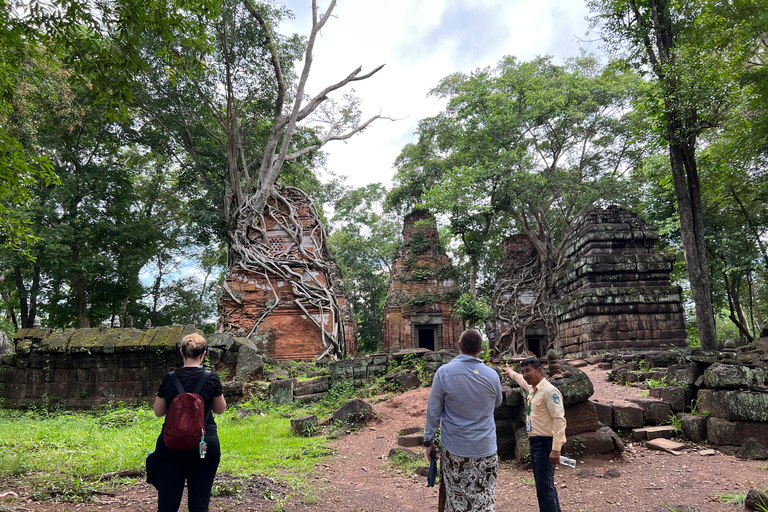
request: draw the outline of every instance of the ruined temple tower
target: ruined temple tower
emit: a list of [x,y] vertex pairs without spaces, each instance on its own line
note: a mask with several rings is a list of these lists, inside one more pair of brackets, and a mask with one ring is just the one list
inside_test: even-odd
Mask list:
[[654,254],[653,245],[659,237],[655,229],[636,214],[615,206],[606,209],[592,208],[576,219],[565,252],[567,263],[555,283],[558,298],[557,315],[560,351],[564,354],[588,351],[659,348],[687,345],[687,332],[681,304],[681,288],[670,284],[670,275],[675,258],[673,254]]
[[239,217],[237,233],[233,243],[236,259],[228,270],[219,304],[220,317],[216,332],[226,332],[251,339],[260,353],[281,360],[310,360],[326,356],[340,358],[355,354],[356,326],[352,319],[340,286],[340,272],[327,253],[325,234],[313,203],[303,191],[292,186],[275,191],[260,215],[245,210]]
[[544,286],[545,279],[541,272],[539,256],[528,236],[524,234],[517,234],[504,239],[502,243],[502,264],[495,288],[492,301],[493,317],[487,321],[485,326],[489,341],[489,346],[501,353],[508,349],[511,354],[533,354],[540,357],[545,355],[556,336],[554,308],[545,301],[550,299]]
[[384,351],[395,351],[403,349],[424,348],[431,350],[457,350],[458,339],[463,329],[463,321],[453,318],[449,307],[459,298],[451,261],[440,245],[434,216],[425,211],[417,210],[405,217],[403,231],[403,242],[396,254],[384,309]]

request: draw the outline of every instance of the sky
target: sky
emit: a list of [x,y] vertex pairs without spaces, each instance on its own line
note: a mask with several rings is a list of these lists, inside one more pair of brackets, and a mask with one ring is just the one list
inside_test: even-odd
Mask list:
[[[317,40],[313,54],[313,62],[306,90],[310,95],[343,78],[361,65],[363,74],[384,63],[384,68],[369,79],[351,84],[362,101],[363,120],[378,114],[392,119],[379,119],[363,132],[344,142],[332,141],[325,146],[328,172],[347,176],[349,185],[359,187],[376,181],[389,185],[395,172],[394,161],[405,145],[416,140],[415,131],[419,120],[438,114],[446,103],[427,94],[441,79],[455,72],[470,73],[477,69],[495,66],[504,57],[510,55],[524,61],[543,55],[552,55],[558,64],[570,57],[578,56],[582,48],[599,54],[598,44],[587,42],[588,10],[583,0],[340,0]],[[279,32],[307,35],[311,28],[311,0],[275,0],[292,10],[296,18],[280,25]],[[319,0],[319,11],[324,12],[330,1]]]

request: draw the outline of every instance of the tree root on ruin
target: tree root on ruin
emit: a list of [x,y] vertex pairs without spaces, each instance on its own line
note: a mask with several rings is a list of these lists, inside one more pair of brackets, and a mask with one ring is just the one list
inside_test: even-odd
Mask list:
[[[224,332],[241,329],[248,332],[248,338],[257,331],[258,327],[286,298],[281,299],[272,283],[275,279],[290,283],[293,296],[293,301],[320,330],[324,350],[319,359],[327,355],[336,358],[345,357],[346,350],[342,314],[333,288],[338,279],[338,271],[333,264],[326,261],[326,237],[316,209],[310,198],[300,189],[293,187],[273,188],[267,206],[260,212],[255,211],[252,196],[237,213],[238,225],[230,241],[230,270],[238,267],[248,273],[263,276],[274,296],[252,327],[230,325],[228,319],[224,319]],[[269,220],[285,233],[284,246],[276,250],[270,246],[267,225]],[[306,209],[311,217],[318,220],[316,224],[307,234],[298,209]],[[238,300],[231,290],[224,289],[242,308],[246,299]],[[310,313],[311,308],[320,312],[319,321]],[[322,273],[327,277],[328,283],[321,282],[317,276]],[[326,328],[324,317],[330,314],[330,327]]]
[[528,261],[519,263],[516,267],[516,275],[506,278],[501,278],[497,283],[492,301],[493,309],[496,313],[497,318],[509,326],[507,330],[501,333],[490,348],[496,352],[500,358],[517,357],[531,355],[526,340],[526,329],[537,322],[543,322],[547,332],[548,348],[558,348],[558,332],[556,323],[554,299],[550,294],[554,271],[543,271],[537,256]]

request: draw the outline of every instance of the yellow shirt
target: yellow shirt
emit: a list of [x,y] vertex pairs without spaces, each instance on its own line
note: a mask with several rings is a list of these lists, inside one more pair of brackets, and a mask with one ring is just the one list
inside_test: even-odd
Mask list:
[[529,436],[553,437],[553,451],[560,451],[566,440],[565,434],[566,422],[562,400],[562,393],[543,377],[535,388],[527,383],[521,374],[512,371],[512,377],[528,394],[525,407],[526,413],[530,404],[530,411],[531,430]]

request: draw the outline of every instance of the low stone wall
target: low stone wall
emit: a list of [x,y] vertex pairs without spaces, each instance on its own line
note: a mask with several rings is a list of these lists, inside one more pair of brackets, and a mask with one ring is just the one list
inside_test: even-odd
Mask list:
[[451,361],[458,354],[450,351],[440,351],[434,352],[423,349],[415,349],[383,354],[378,354],[332,362],[328,365],[330,385],[337,382],[350,381],[356,386],[360,386],[369,380],[384,376],[395,367],[400,367],[406,358],[410,359],[415,364],[419,361],[423,362],[423,369],[433,374],[440,366]]
[[[684,434],[696,443],[705,441],[718,446],[725,451],[735,452],[751,439],[768,448],[768,338],[760,338],[751,344],[740,348],[729,346],[720,353],[704,353],[700,351],[678,352],[661,351],[630,354],[613,354],[605,356],[606,363],[614,367],[612,374],[617,383],[654,380],[668,384],[649,388],[650,397],[662,400],[667,404],[671,414],[676,414],[680,420]],[[614,410],[614,426],[637,428],[637,418],[626,425],[616,425],[616,411]],[[665,422],[660,414],[655,424]],[[631,416],[629,412],[622,411],[622,418]]]
[[[0,366],[0,398],[3,407],[23,407],[40,400],[70,408],[88,408],[114,401],[152,400],[165,374],[179,367],[183,362],[179,352],[181,339],[188,334],[198,332],[193,325],[174,325],[147,329],[119,328],[67,329],[61,332],[48,329],[23,329],[14,336],[12,352],[3,356]],[[208,335],[207,340],[209,348],[208,361],[215,370],[244,380],[260,376],[263,364],[255,346],[250,340],[224,335]]]

